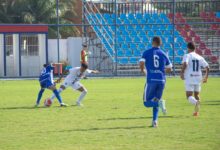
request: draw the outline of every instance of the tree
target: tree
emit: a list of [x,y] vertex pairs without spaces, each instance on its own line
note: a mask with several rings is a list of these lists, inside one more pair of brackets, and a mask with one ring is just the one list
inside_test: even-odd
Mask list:
[[[56,0],[2,0],[0,4],[0,23],[7,23],[14,24],[18,23],[31,24],[57,24],[57,17]],[[73,23],[68,19],[72,16],[76,15],[76,13],[74,13],[75,1],[73,0],[60,0],[59,11],[60,24],[69,24]],[[61,27],[60,30],[60,36],[65,38],[69,36],[72,36],[78,33],[78,29],[75,27]],[[49,28],[49,37],[51,38],[55,38],[57,34],[57,27],[52,26],[50,27]]]

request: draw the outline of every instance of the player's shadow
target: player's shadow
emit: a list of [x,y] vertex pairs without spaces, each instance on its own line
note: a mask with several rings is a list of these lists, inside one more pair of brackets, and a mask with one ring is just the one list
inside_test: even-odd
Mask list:
[[98,131],[113,130],[119,130],[124,129],[125,130],[138,129],[147,128],[147,126],[132,126],[128,127],[116,127],[102,128],[95,128],[81,129],[73,129],[67,130],[53,131],[48,131],[51,132],[83,132],[94,131]]
[[210,100],[202,102],[201,106],[202,105],[220,105],[220,100]]
[[[153,117],[122,117],[124,118],[120,117],[118,118],[112,118],[98,119],[98,121],[108,121],[113,120],[111,121],[118,120],[130,120],[143,119],[150,119]],[[159,116],[159,118],[174,118],[174,116]]]
[[19,109],[17,110],[21,109],[25,110],[26,108],[26,110],[33,109],[44,109],[48,107],[41,106],[37,107],[29,106],[21,106],[19,107],[4,107],[0,108],[0,110],[15,110]]

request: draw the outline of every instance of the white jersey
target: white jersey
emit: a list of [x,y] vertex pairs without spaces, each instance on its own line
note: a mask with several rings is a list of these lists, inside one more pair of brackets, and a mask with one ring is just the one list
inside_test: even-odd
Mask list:
[[201,83],[202,79],[202,68],[208,67],[208,64],[203,57],[199,55],[194,52],[192,52],[184,55],[182,63],[186,62],[187,66],[184,73],[185,82],[186,84],[197,85]]
[[92,71],[88,69],[84,72],[82,73],[81,74],[80,67],[74,67],[76,68],[71,68],[69,71],[69,73],[65,79],[66,82],[69,82],[74,83],[79,81],[87,74],[91,73]]

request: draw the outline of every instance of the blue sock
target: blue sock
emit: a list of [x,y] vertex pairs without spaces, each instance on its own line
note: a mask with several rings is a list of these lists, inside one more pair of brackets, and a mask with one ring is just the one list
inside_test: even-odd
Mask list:
[[62,99],[58,91],[56,90],[53,91],[53,92],[61,105],[62,102]]
[[41,89],[38,94],[38,98],[37,99],[36,104],[39,105],[41,99],[44,91],[44,89]]
[[158,117],[159,108],[157,107],[153,107],[153,121],[157,121]]

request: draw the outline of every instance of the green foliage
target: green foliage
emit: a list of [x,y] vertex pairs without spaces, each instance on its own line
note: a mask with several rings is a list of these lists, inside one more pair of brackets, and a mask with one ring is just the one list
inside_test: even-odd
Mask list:
[[[163,98],[167,101],[168,115],[164,117],[160,112],[159,125],[158,129],[150,128],[152,113],[152,109],[147,109],[143,106],[142,101],[143,89],[145,82],[145,78],[122,78],[118,79],[92,79],[81,81],[89,91],[84,101],[85,108],[73,106],[65,108],[59,108],[56,100],[52,107],[48,108],[41,107],[39,108],[33,108],[39,88],[38,80],[14,81],[0,81],[0,95],[1,99],[0,104],[0,150],[80,150],[148,150],[210,150],[219,149],[220,129],[220,112],[219,108],[220,104],[219,93],[220,78],[211,78],[208,83],[203,85],[201,94],[202,104],[200,116],[196,118],[192,116],[193,110],[193,106],[186,100],[183,81],[178,78],[174,78],[168,79]],[[74,104],[79,94],[70,88],[61,94],[64,101],[69,104]],[[40,104],[43,105],[43,100],[51,95],[52,91],[46,91]]]
[[[4,23],[15,24],[19,23],[28,24],[57,24],[57,23],[56,0],[4,0],[0,2],[0,23]],[[69,24],[73,23],[71,21],[66,18],[72,18],[76,14],[74,10],[75,6],[75,0],[62,0],[60,1],[59,10],[60,24]],[[65,37],[72,36],[76,33],[78,33],[78,29],[74,27],[62,27],[64,28],[60,28],[60,37]],[[50,27],[49,32],[49,38],[57,38],[56,27]]]

